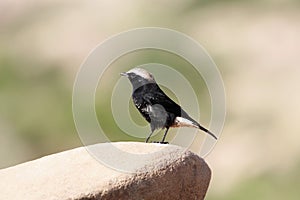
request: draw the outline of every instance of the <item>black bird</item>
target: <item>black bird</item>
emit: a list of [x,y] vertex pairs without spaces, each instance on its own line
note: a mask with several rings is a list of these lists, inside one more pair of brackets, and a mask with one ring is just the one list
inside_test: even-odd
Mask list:
[[189,127],[198,128],[212,136],[213,138],[217,139],[217,137],[207,129],[202,126],[188,115],[182,108],[165,94],[160,88],[156,82],[152,74],[143,69],[139,68],[135,68],[125,72],[121,73],[122,76],[126,76],[130,81],[133,87],[132,99],[136,107],[145,119],[150,123],[151,131],[145,142],[148,142],[151,136],[156,129],[161,129],[166,128],[164,135],[160,143],[166,144],[165,139],[168,131],[170,127]]

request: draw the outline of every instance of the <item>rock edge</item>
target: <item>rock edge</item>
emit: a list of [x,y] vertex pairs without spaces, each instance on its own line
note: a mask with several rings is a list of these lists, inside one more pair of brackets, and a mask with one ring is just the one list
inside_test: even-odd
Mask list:
[[[166,200],[171,199],[204,199],[211,177],[211,170],[203,159],[195,154],[180,147],[173,145],[150,144],[134,142],[119,142],[115,143],[105,143],[88,146],[88,148],[82,147],[47,156],[33,161],[28,162],[8,168],[0,170],[0,189],[1,187],[0,199],[58,199],[62,200],[67,199],[81,200],[112,199],[162,199]],[[115,163],[114,169],[118,167],[131,170],[130,172],[118,171],[107,166],[108,163]],[[100,163],[95,155],[101,155]],[[116,154],[115,149],[118,150]]]

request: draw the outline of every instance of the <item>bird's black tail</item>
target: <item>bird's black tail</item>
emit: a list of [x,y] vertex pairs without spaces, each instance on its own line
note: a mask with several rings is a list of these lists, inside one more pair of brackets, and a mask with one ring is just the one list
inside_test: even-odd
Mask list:
[[217,140],[218,138],[211,132],[207,129],[202,126],[196,121],[189,116],[186,112],[182,111],[182,117],[183,117],[189,120],[196,126],[201,130],[205,132],[211,136],[215,139]]
[[215,139],[217,140],[218,138],[211,132],[210,131],[199,124],[197,123],[198,128],[203,131],[207,133]]

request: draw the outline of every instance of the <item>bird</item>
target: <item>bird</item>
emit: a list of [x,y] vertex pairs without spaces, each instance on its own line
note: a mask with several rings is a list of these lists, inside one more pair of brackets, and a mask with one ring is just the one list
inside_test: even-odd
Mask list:
[[169,128],[184,127],[190,127],[199,129],[205,132],[217,140],[217,137],[211,132],[200,124],[187,114],[187,112],[183,110],[181,106],[179,105],[166,95],[156,82],[153,75],[144,69],[136,67],[126,72],[119,73],[120,75],[128,78],[132,86],[132,99],[135,106],[141,114],[146,120],[150,125],[151,131],[145,142],[147,143],[155,130],[160,129],[166,129],[162,139],[159,143],[164,144],[169,144],[165,141]]

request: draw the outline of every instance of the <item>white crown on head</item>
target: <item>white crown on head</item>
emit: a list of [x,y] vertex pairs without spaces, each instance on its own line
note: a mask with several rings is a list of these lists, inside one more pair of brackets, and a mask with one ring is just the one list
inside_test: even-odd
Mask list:
[[126,73],[133,73],[137,75],[142,77],[143,78],[149,80],[153,80],[154,82],[154,78],[153,75],[144,69],[140,68],[134,68],[130,70]]

